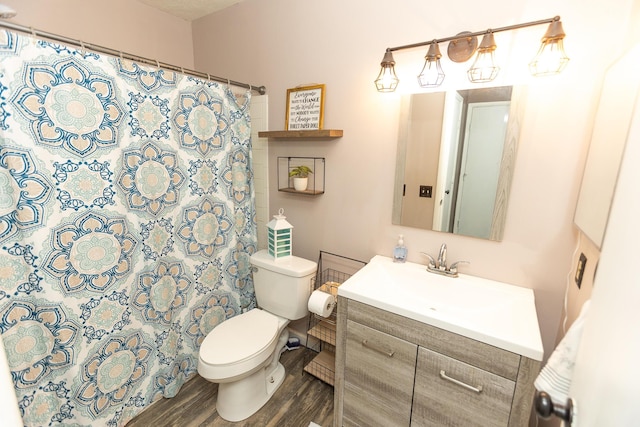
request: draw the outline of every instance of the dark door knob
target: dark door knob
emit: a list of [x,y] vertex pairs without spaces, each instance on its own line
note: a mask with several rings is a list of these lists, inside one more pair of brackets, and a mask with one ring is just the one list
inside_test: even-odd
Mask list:
[[571,398],[567,399],[566,405],[558,405],[554,404],[549,394],[543,391],[541,391],[536,393],[535,404],[536,412],[539,417],[545,419],[549,419],[553,414],[566,422],[571,423],[573,415],[573,402]]

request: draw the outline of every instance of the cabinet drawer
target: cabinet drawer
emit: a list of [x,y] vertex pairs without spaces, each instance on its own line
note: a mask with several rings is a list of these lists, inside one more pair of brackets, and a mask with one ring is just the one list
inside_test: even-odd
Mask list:
[[473,426],[484,427],[508,425],[515,386],[515,382],[424,348],[419,347],[413,406],[412,426]]
[[355,420],[362,426],[382,425],[387,426],[408,426],[410,422],[413,386],[417,353],[416,345],[352,321],[347,320],[347,331],[344,382],[343,411],[345,419]]

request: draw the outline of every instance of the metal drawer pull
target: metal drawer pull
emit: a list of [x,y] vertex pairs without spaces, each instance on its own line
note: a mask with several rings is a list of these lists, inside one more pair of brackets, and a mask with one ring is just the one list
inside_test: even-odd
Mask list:
[[393,357],[393,355],[396,352],[381,348],[376,345],[370,343],[365,339],[361,341],[363,346],[380,353],[385,355],[388,357]]
[[477,393],[481,393],[483,389],[482,385],[475,387],[473,386],[465,383],[454,378],[450,377],[446,374],[445,370],[440,370],[440,377],[445,380],[452,382],[469,390]]

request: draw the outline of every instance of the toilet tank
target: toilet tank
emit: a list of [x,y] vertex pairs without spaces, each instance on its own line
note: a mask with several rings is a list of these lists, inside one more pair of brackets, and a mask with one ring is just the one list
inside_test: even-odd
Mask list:
[[296,320],[302,318],[308,314],[307,305],[311,290],[311,280],[316,272],[317,264],[309,260],[293,256],[276,260],[265,250],[261,250],[251,256],[250,261],[252,265],[255,292],[258,306],[271,313],[290,320]]

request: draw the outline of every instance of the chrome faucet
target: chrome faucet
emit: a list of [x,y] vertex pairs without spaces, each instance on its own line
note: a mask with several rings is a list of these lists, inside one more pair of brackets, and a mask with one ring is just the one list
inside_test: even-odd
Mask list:
[[458,277],[458,265],[464,263],[469,263],[466,261],[460,261],[454,262],[451,266],[447,266],[447,248],[446,244],[442,244],[440,248],[438,256],[437,261],[430,255],[424,252],[420,253],[425,256],[429,259],[429,263],[427,267],[427,271],[438,274],[443,275],[450,277]]
[[438,265],[437,265],[439,269],[447,269],[446,258],[447,252],[447,248],[446,243],[443,243],[440,248],[438,258]]

